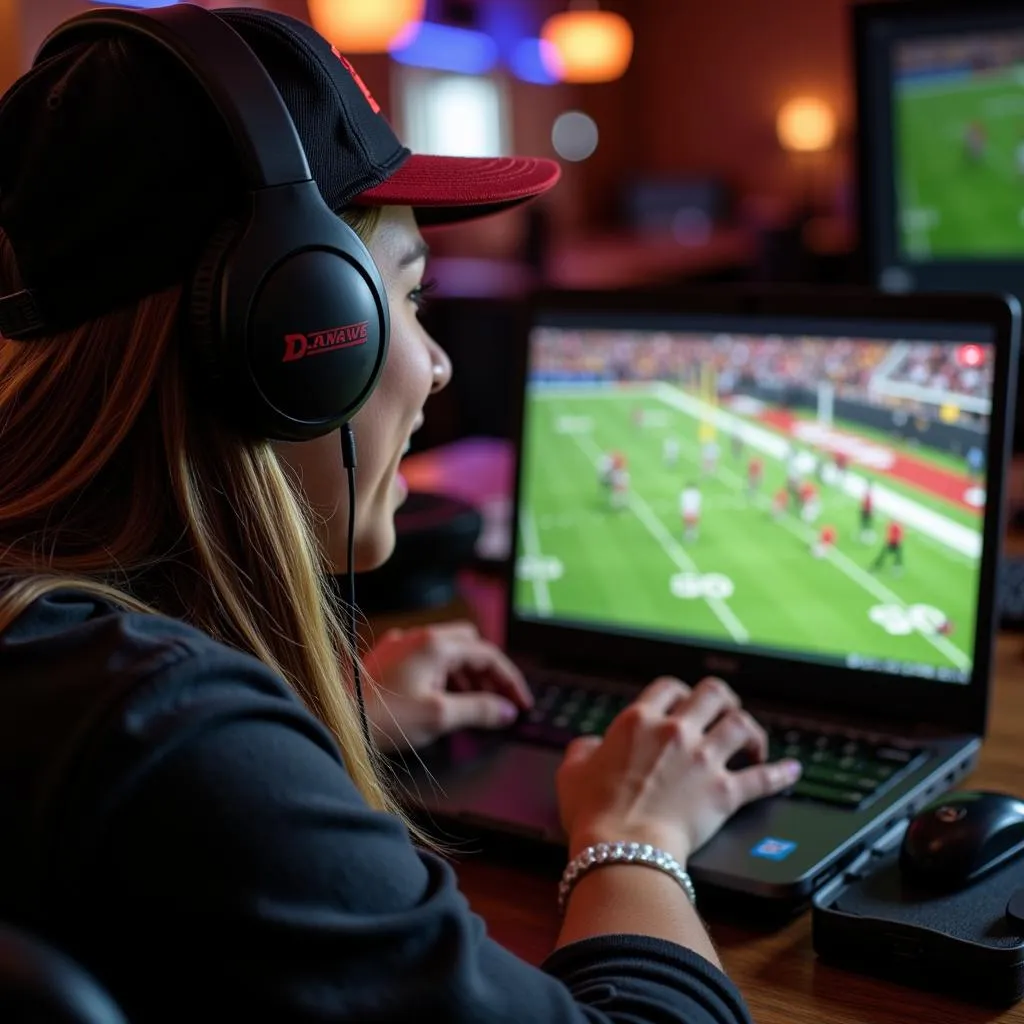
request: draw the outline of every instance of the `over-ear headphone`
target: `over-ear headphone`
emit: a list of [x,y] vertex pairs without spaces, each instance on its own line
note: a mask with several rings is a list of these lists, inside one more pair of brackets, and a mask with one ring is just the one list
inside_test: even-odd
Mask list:
[[387,297],[381,276],[362,240],[323,201],[290,114],[270,76],[241,36],[214,14],[188,3],[145,12],[121,9],[88,12],[69,20],[48,36],[35,59],[40,62],[60,50],[113,29],[141,36],[163,47],[199,83],[230,131],[248,191],[240,219],[225,220],[214,232],[189,286],[187,332],[196,349],[203,374],[243,431],[272,440],[303,441],[324,435],[346,424],[372,393],[386,361],[390,327]]

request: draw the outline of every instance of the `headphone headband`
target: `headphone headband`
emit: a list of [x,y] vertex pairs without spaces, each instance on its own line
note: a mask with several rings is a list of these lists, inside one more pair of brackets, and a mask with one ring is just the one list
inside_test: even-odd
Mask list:
[[272,80],[243,38],[217,15],[187,3],[142,12],[130,10],[94,10],[73,17],[50,33],[35,56],[36,65],[60,50],[111,29],[127,29],[159,45],[185,68],[201,85],[225,123],[231,137],[248,187],[253,190],[312,180],[312,176],[304,150],[289,112]]

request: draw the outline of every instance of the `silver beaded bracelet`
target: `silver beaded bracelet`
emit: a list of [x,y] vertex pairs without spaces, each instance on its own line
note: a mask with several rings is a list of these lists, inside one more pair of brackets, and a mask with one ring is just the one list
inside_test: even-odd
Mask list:
[[675,879],[685,891],[692,904],[696,905],[696,895],[693,884],[688,874],[671,854],[650,845],[633,842],[602,842],[586,848],[570,861],[563,873],[558,892],[558,906],[560,914],[564,914],[566,903],[572,890],[582,876],[594,868],[612,864],[635,864],[661,870]]

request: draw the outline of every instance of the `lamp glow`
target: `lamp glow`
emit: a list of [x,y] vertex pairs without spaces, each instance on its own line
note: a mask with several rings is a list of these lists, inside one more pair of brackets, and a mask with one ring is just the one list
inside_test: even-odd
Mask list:
[[322,36],[344,53],[384,53],[400,38],[407,38],[424,17],[426,0],[307,0],[311,24]]
[[821,152],[830,148],[836,137],[836,118],[830,107],[822,100],[812,97],[798,97],[784,104],[777,114],[776,130],[780,145],[789,152]]
[[550,16],[542,27],[541,38],[550,45],[558,56],[558,66],[549,67],[549,72],[570,83],[585,84],[608,82],[621,77],[629,66],[633,50],[633,32],[627,20],[617,13],[599,10],[572,10]]

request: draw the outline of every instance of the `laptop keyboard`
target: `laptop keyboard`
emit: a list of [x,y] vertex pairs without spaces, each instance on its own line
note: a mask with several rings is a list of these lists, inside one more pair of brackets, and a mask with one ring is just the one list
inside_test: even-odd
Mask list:
[[[927,751],[895,739],[808,727],[764,716],[759,720],[769,734],[769,761],[788,756],[800,760],[803,766],[802,778],[787,792],[789,796],[856,810],[877,797],[920,763]],[[631,694],[606,692],[580,687],[546,678],[533,677],[532,683],[536,705],[517,722],[515,731],[518,738],[548,746],[563,747],[575,737],[584,734],[602,734],[613,719],[631,700]]]

